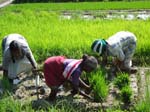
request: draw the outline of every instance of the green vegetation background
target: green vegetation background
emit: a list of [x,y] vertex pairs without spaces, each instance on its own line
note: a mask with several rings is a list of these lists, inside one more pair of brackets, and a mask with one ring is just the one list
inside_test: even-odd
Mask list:
[[[12,33],[20,33],[26,38],[35,57],[38,62],[44,61],[47,57],[57,55],[64,55],[68,57],[75,58],[80,58],[83,53],[93,54],[90,48],[91,44],[95,39],[102,38],[106,39],[110,36],[119,31],[123,30],[127,30],[133,32],[137,37],[137,47],[136,52],[134,58],[139,61],[139,60],[143,62],[150,63],[146,60],[149,60],[150,52],[149,54],[150,48],[150,43],[149,45],[150,37],[149,39],[150,33],[150,20],[131,20],[133,21],[127,20],[109,20],[101,19],[87,20],[81,19],[80,14],[79,16],[78,11],[71,20],[63,19],[60,15],[61,11],[51,11],[52,8],[50,4],[23,4],[19,5],[11,5],[7,7],[0,10],[0,37],[1,41],[5,35]],[[57,3],[56,6],[54,5],[53,7],[57,7]]]

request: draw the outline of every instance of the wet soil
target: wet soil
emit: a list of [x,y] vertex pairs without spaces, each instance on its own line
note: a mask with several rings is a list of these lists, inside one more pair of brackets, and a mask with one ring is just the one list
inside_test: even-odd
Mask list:
[[[44,79],[42,71],[40,74],[39,72],[40,78],[40,82],[39,86],[36,86],[35,81],[35,76],[31,73],[25,74],[23,73],[19,75],[19,77],[21,81],[19,84],[15,85],[14,84],[12,89],[14,98],[19,100],[28,101],[34,102],[33,108],[37,107],[37,106],[41,105],[41,101],[47,103],[42,103],[42,105],[49,106],[50,103],[51,105],[51,106],[56,104],[56,102],[62,102],[58,104],[60,105],[60,106],[68,103],[71,104],[76,107],[86,107],[83,109],[90,110],[96,110],[100,108],[104,108],[103,109],[115,107],[122,104],[118,98],[119,98],[119,91],[112,83],[115,76],[115,75],[110,72],[111,77],[111,81],[109,84],[109,94],[107,98],[104,102],[94,102],[93,100],[89,99],[86,98],[80,95],[78,95],[72,96],[70,90],[66,87],[61,86],[60,91],[57,96],[57,100],[54,102],[50,102],[47,100],[46,100],[50,92],[50,90],[46,85]],[[132,89],[133,94],[132,97],[132,105],[138,100],[144,97],[144,94],[146,83],[145,84],[146,73],[150,72],[150,68],[138,67],[138,72],[135,74],[130,74],[130,85]],[[0,84],[1,92],[2,90],[2,84]],[[38,94],[37,92],[38,90]]]

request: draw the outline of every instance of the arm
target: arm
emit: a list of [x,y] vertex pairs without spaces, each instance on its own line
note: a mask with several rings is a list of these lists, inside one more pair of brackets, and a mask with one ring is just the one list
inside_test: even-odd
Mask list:
[[105,67],[107,63],[107,56],[106,55],[102,55],[102,67]]
[[124,53],[121,48],[120,50],[119,48],[117,55],[116,60],[115,58],[114,65],[115,65],[119,67],[121,66],[124,61],[125,57]]
[[26,56],[30,62],[33,68],[36,69],[36,64],[33,58],[32,57],[30,52],[28,52],[27,51]]
[[78,86],[77,85],[73,85],[73,90],[70,92],[74,95],[77,94],[77,93],[83,96],[92,100],[94,99],[89,95],[84,92],[85,91],[80,90]]
[[88,89],[91,87],[88,85],[79,77],[79,83],[81,87],[84,87]]

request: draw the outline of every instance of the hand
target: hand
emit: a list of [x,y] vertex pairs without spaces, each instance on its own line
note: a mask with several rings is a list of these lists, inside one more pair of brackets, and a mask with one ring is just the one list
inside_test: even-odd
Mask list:
[[79,94],[91,100],[93,100],[93,98],[89,95],[87,94],[83,91],[79,90]]
[[72,91],[71,89],[71,94],[74,95],[78,93],[78,91],[74,89]]
[[34,68],[33,67],[32,72],[35,76],[37,72],[38,72],[36,68]]
[[119,67],[120,68],[122,64],[122,61],[121,61],[117,59],[115,59],[113,63],[114,65]]
[[92,90],[90,86],[89,87],[85,89],[85,93],[87,94],[91,94],[90,93]]

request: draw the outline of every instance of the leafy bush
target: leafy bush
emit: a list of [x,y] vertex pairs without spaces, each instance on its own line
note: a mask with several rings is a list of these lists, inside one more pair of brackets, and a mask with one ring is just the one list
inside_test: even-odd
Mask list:
[[124,73],[118,73],[120,74],[116,74],[118,75],[116,79],[114,80],[114,84],[120,89],[121,89],[125,86],[130,84],[129,78],[128,74]]
[[121,97],[122,101],[126,104],[131,102],[131,99],[132,91],[130,86],[126,86],[122,88],[121,91]]

